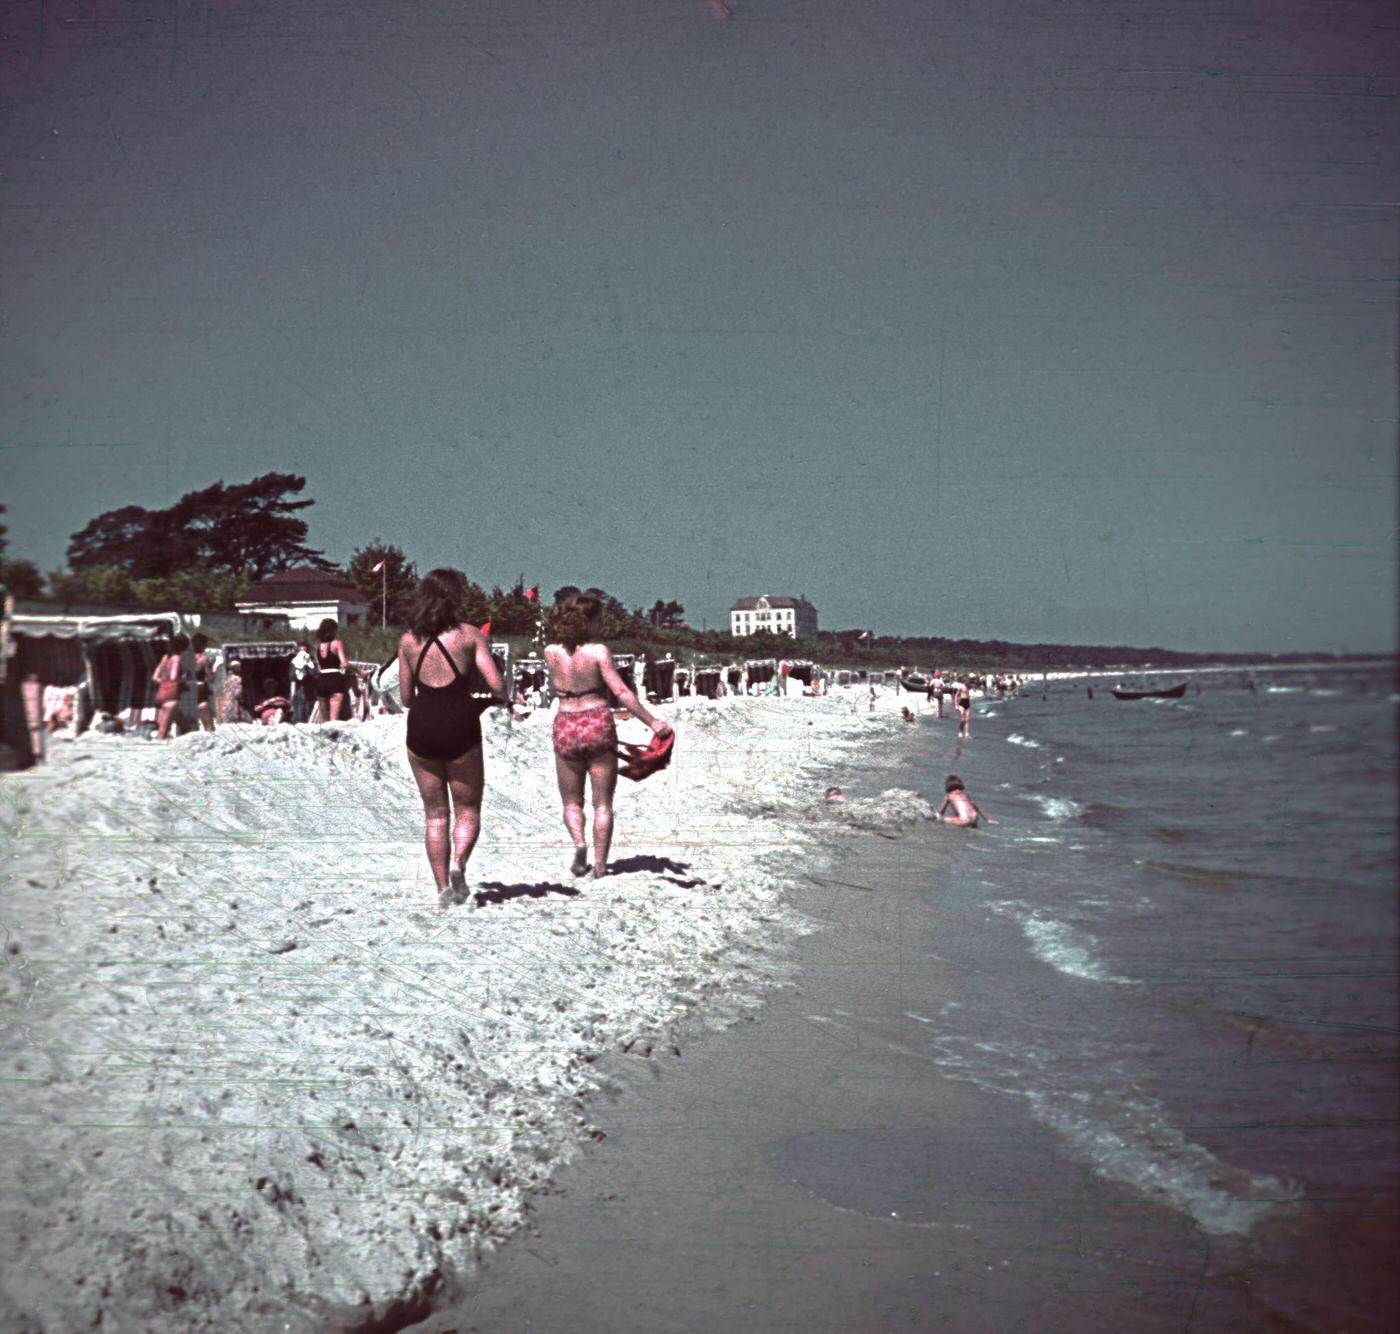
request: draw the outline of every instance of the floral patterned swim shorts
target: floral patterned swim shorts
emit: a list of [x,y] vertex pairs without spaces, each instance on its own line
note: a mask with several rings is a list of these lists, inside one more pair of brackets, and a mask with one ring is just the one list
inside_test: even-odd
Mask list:
[[569,761],[584,761],[617,748],[617,736],[611,711],[606,705],[578,712],[557,712],[553,724],[553,744],[556,755]]

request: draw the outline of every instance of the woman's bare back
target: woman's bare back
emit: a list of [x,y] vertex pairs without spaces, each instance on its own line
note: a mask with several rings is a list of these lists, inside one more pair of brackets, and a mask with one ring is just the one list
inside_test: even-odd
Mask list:
[[607,700],[609,692],[602,673],[603,656],[607,651],[602,644],[586,643],[578,646],[572,653],[561,644],[546,646],[545,655],[554,692],[561,696],[561,709],[577,708],[578,704],[569,696],[583,696],[585,704],[597,705],[599,699]]
[[[450,685],[457,677],[439,649],[429,646],[424,657],[425,644],[411,634],[404,635],[408,648],[408,659],[418,681],[427,686],[434,687]],[[437,637],[438,642],[449,654],[459,674],[466,675],[476,658],[476,643],[468,627],[456,626],[442,632]]]

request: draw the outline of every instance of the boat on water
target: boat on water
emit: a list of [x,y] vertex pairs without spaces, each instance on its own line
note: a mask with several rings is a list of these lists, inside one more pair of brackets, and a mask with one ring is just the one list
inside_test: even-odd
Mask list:
[[1172,686],[1155,689],[1145,689],[1135,690],[1120,686],[1112,687],[1112,693],[1116,699],[1125,700],[1135,700],[1147,698],[1181,698],[1185,695],[1188,684],[1184,681]]

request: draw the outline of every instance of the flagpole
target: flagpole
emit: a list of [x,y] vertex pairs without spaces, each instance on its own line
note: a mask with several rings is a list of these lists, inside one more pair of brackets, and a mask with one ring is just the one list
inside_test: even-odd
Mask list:
[[384,630],[387,625],[387,560],[382,565],[382,596],[381,619],[381,629]]

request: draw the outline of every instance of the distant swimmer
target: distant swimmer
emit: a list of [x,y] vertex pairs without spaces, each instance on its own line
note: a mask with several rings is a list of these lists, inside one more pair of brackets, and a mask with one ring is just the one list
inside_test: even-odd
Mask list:
[[825,800],[829,802],[845,802],[847,799],[842,790],[836,786],[829,786],[825,793]]
[[[979,808],[966,791],[962,780],[956,775],[949,775],[945,783],[946,798],[935,814],[947,824],[965,827],[977,827],[979,818],[984,819],[989,825],[998,823]],[[943,813],[951,804],[954,814],[945,817]]]
[[1089,685],[1086,687],[1088,699],[1092,700],[1094,696],[1092,685]]

